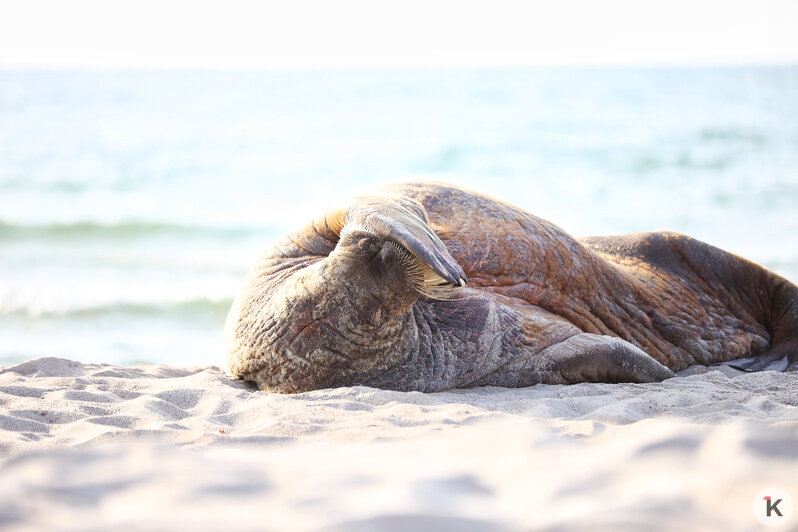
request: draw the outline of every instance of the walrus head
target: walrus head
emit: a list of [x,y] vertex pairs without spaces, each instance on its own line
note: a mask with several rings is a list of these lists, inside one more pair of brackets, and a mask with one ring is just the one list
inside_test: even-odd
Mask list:
[[309,239],[322,237],[335,243],[327,256],[303,256],[301,252],[287,253],[280,251],[264,258],[264,267],[254,269],[245,289],[233,305],[226,326],[228,368],[233,375],[255,381],[261,389],[280,392],[296,392],[334,386],[361,384],[404,362],[419,342],[412,309],[417,298],[452,299],[466,282],[466,275],[428,224],[420,205],[408,201],[360,198],[348,209],[330,212],[314,222],[312,235],[306,230],[288,237],[288,241],[302,249],[311,249],[313,245],[301,243]]

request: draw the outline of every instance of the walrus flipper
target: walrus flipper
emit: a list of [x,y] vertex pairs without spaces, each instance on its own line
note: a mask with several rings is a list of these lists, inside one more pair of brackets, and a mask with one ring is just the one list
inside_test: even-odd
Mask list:
[[786,356],[776,357],[769,354],[764,356],[758,356],[743,358],[717,364],[714,366],[720,366],[725,365],[735,369],[747,372],[770,371],[777,371],[781,372],[794,370],[798,368],[794,362],[790,368],[790,362]]
[[793,371],[798,371],[798,345],[791,345],[789,346],[779,345],[763,354],[751,357],[733,360],[718,365],[726,365],[732,368],[748,372],[765,371],[776,371],[780,372]]
[[770,302],[767,306],[766,321],[772,336],[770,348],[757,356],[733,360],[725,363],[731,367],[745,371],[798,371],[798,287],[788,281],[769,272],[765,272],[766,285],[771,293]]
[[[423,281],[429,286],[449,284],[455,287],[464,286],[467,282],[466,274],[447,249],[445,245],[429,226],[423,208],[415,202],[406,198],[388,199],[382,198],[378,200],[370,200],[363,199],[348,211],[342,231],[342,235],[349,231],[363,231],[375,234],[386,241],[395,243],[411,254],[414,259],[420,263],[415,265]],[[431,271],[424,271],[423,265]]]
[[543,350],[536,359],[536,367],[542,374],[544,383],[563,383],[570,384],[584,382],[632,382],[636,383],[657,382],[676,376],[674,372],[631,343],[616,337],[585,333],[576,335]]

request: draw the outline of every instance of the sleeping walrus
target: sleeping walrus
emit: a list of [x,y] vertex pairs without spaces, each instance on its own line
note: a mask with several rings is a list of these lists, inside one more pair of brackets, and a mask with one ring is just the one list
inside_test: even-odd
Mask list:
[[227,364],[231,375],[256,382],[262,390],[290,392],[359,384],[389,389],[430,391],[484,385],[518,387],[541,383],[613,382],[658,382],[693,364],[707,365],[733,360],[741,370],[798,370],[798,287],[755,263],[680,234],[666,232],[574,239],[558,227],[499,200],[444,184],[414,181],[381,186],[340,209],[329,211],[270,247],[249,274],[244,287],[232,306],[225,329]]

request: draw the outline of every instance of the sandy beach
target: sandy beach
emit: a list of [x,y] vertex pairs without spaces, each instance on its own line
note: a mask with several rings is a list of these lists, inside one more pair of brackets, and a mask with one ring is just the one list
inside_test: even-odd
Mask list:
[[[746,373],[727,366],[687,368],[676,377],[650,384],[539,385],[525,388],[480,387],[435,393],[395,392],[366,387],[318,388],[356,382],[437,390],[462,383],[527,384],[536,376],[615,381],[616,371],[653,381],[671,375],[642,355],[644,351],[670,368],[762,353],[795,357],[798,342],[798,179],[798,0],[719,2],[632,2],[627,0],[548,2],[250,2],[0,1],[0,532],[611,531],[798,531],[798,371]],[[427,190],[356,199],[363,191],[403,180],[446,183],[498,199],[499,203]],[[294,395],[266,393],[224,371],[238,352],[237,376],[275,378],[263,388],[316,390]],[[757,513],[778,499],[786,516],[778,528],[765,528]],[[480,298],[442,302],[448,287],[464,286]],[[743,263],[677,234],[729,252]],[[369,376],[343,381],[340,370]]]
[[[690,368],[679,377],[657,384],[586,384],[515,389],[479,388],[432,394],[388,392],[359,386],[291,395],[272,395],[230,378],[218,367],[119,366],[81,363],[57,358],[43,358],[0,369],[0,525],[5,530],[575,530],[759,530],[751,509],[755,495],[764,488],[776,485],[798,499],[798,374],[763,373],[743,374],[731,369]],[[798,530],[795,514],[781,530]]]

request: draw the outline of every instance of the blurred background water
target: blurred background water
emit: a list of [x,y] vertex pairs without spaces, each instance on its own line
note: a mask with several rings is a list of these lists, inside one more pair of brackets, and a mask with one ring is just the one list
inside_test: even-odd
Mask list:
[[553,221],[577,237],[665,229],[684,232],[756,261],[798,282],[798,67],[665,69],[575,68],[210,71],[100,71],[0,72],[0,365],[43,355],[116,363],[156,362],[183,365],[221,363],[221,329],[228,308],[248,268],[275,237],[307,221],[334,198],[362,185],[405,177],[442,180],[487,192]]

